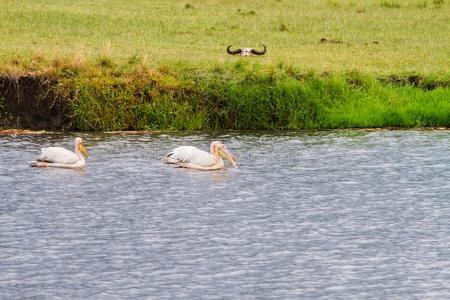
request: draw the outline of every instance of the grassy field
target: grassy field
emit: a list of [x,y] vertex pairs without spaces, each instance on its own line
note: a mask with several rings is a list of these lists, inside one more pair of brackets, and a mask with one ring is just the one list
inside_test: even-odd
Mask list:
[[1,0],[0,5],[0,65],[16,64],[17,60],[30,58],[49,62],[75,56],[78,61],[92,62],[104,56],[119,64],[136,58],[152,64],[170,63],[182,60],[198,67],[240,59],[226,54],[225,49],[227,45],[256,46],[263,42],[269,49],[268,56],[248,59],[267,65],[283,63],[318,72],[335,72],[356,71],[372,75],[413,74],[440,76],[448,75],[450,67],[450,0],[368,0],[364,1],[348,0],[279,0],[257,1],[207,0],[160,1],[132,0]]
[[[31,95],[27,101],[45,99],[51,103],[62,100],[62,107],[68,108],[68,123],[62,126],[75,130],[118,130],[139,129],[162,130],[275,129],[300,129],[450,126],[450,0],[316,0],[312,1],[300,0],[239,1],[223,0],[146,1],[114,0],[79,1],[57,0],[1,0],[0,8],[0,119],[14,120],[13,110],[22,94]],[[225,50],[228,44],[257,47],[261,42],[269,46],[266,56],[245,58],[228,55]],[[17,81],[20,76],[26,77],[25,81]],[[27,86],[18,86],[20,82],[26,82]]]

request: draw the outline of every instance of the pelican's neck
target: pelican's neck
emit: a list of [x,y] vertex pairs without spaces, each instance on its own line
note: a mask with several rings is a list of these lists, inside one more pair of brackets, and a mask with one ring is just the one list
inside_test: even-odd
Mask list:
[[75,144],[75,154],[81,159],[83,159],[83,157],[80,151],[79,147],[79,143],[76,139]]
[[210,151],[213,156],[214,156],[216,160],[216,164],[221,158],[217,150],[217,148],[213,142],[210,147]]

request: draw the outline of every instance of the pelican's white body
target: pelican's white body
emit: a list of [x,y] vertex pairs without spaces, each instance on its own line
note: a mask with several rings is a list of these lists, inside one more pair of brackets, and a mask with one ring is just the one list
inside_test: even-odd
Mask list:
[[80,159],[75,153],[64,148],[60,147],[49,147],[47,148],[42,148],[41,150],[41,154],[38,156],[37,161],[54,162],[62,163],[67,164],[72,164],[77,163]]
[[170,163],[170,162],[175,163],[189,163],[200,166],[204,167],[208,167],[213,165],[217,163],[219,159],[222,160],[217,158],[213,155],[197,148],[192,146],[182,146],[176,148],[171,152],[166,155],[166,161]]
[[177,147],[166,155],[164,159],[165,163],[174,164],[180,167],[202,170],[217,170],[226,168],[222,157],[228,159],[235,168],[237,159],[232,153],[226,149],[225,145],[217,141],[211,142],[210,150],[211,154],[192,146],[185,146]]
[[75,152],[73,152],[61,147],[55,147],[41,148],[41,153],[36,159],[36,161],[31,162],[31,166],[38,167],[48,167],[71,168],[75,169],[77,168],[81,168],[85,166],[85,162],[84,157],[80,154],[79,146],[82,142],[80,138],[75,138]]

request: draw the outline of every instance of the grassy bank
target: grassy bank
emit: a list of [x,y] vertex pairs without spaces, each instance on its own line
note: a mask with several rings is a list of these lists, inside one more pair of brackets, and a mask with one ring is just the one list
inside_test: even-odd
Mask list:
[[76,129],[84,130],[163,129],[189,129],[193,130],[214,129],[315,129],[333,128],[446,126],[450,126],[450,85],[446,82],[427,82],[423,78],[417,87],[405,77],[403,84],[387,78],[383,82],[373,76],[354,73],[319,74],[312,72],[297,71],[292,67],[280,65],[271,67],[247,64],[239,62],[231,65],[218,65],[209,70],[193,69],[183,66],[143,70],[120,79],[110,80],[89,79],[79,78],[73,83],[76,91],[76,101],[72,102]]
[[446,0],[278,0],[256,1],[190,0],[179,1],[107,0],[1,0],[0,5],[0,65],[6,65],[19,57],[47,57],[57,59],[77,56],[88,61],[105,54],[121,65],[134,57],[142,57],[150,64],[157,65],[182,59],[199,67],[207,67],[218,62],[233,62],[239,59],[224,53],[228,44],[258,47],[263,42],[269,47],[268,56],[257,58],[261,63],[270,65],[282,62],[304,69],[313,69],[319,72],[341,72],[354,71],[379,75],[418,73],[426,76],[447,73],[450,66],[450,44],[447,39],[450,28],[450,1]]
[[[132,61],[119,66],[105,58],[99,58],[97,65],[81,65],[74,61],[63,61],[57,66],[40,67],[35,73],[26,72],[15,69],[13,74],[6,75],[16,81],[22,72],[40,81],[32,86],[39,90],[37,98],[49,95],[64,109],[67,120],[63,127],[76,130],[166,130],[287,129],[364,128],[377,127],[407,127],[450,126],[450,77],[439,78],[414,76],[396,77],[376,77],[358,72],[342,73],[317,73],[282,64],[274,65],[258,64],[241,61],[234,63],[216,64],[207,69],[193,67],[188,63],[183,63],[153,67],[138,61]],[[12,101],[16,101],[16,95],[11,95]],[[1,114],[6,115],[11,113],[4,110]]]
[[[219,0],[152,1],[60,0],[1,0],[0,8],[0,125],[39,128],[65,128],[77,130],[258,129],[314,129],[333,128],[450,126],[450,44],[447,39],[450,28],[450,1],[444,0],[316,0],[223,1]],[[244,58],[228,55],[225,51],[227,45],[257,46],[262,42],[269,47],[265,56]]]

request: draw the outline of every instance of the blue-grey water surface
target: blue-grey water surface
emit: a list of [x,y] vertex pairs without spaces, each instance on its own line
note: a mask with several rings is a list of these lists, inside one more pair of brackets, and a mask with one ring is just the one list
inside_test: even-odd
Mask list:
[[[73,170],[29,167],[28,163],[46,146],[55,145],[72,149],[74,134],[0,136],[0,299],[360,299],[450,299],[450,131],[332,131],[294,133],[166,134],[118,135],[81,134],[90,153],[85,170]],[[179,145],[192,145],[207,150],[212,140],[220,140],[240,158],[239,168],[205,172],[175,168],[162,163],[161,159],[166,152]]]

